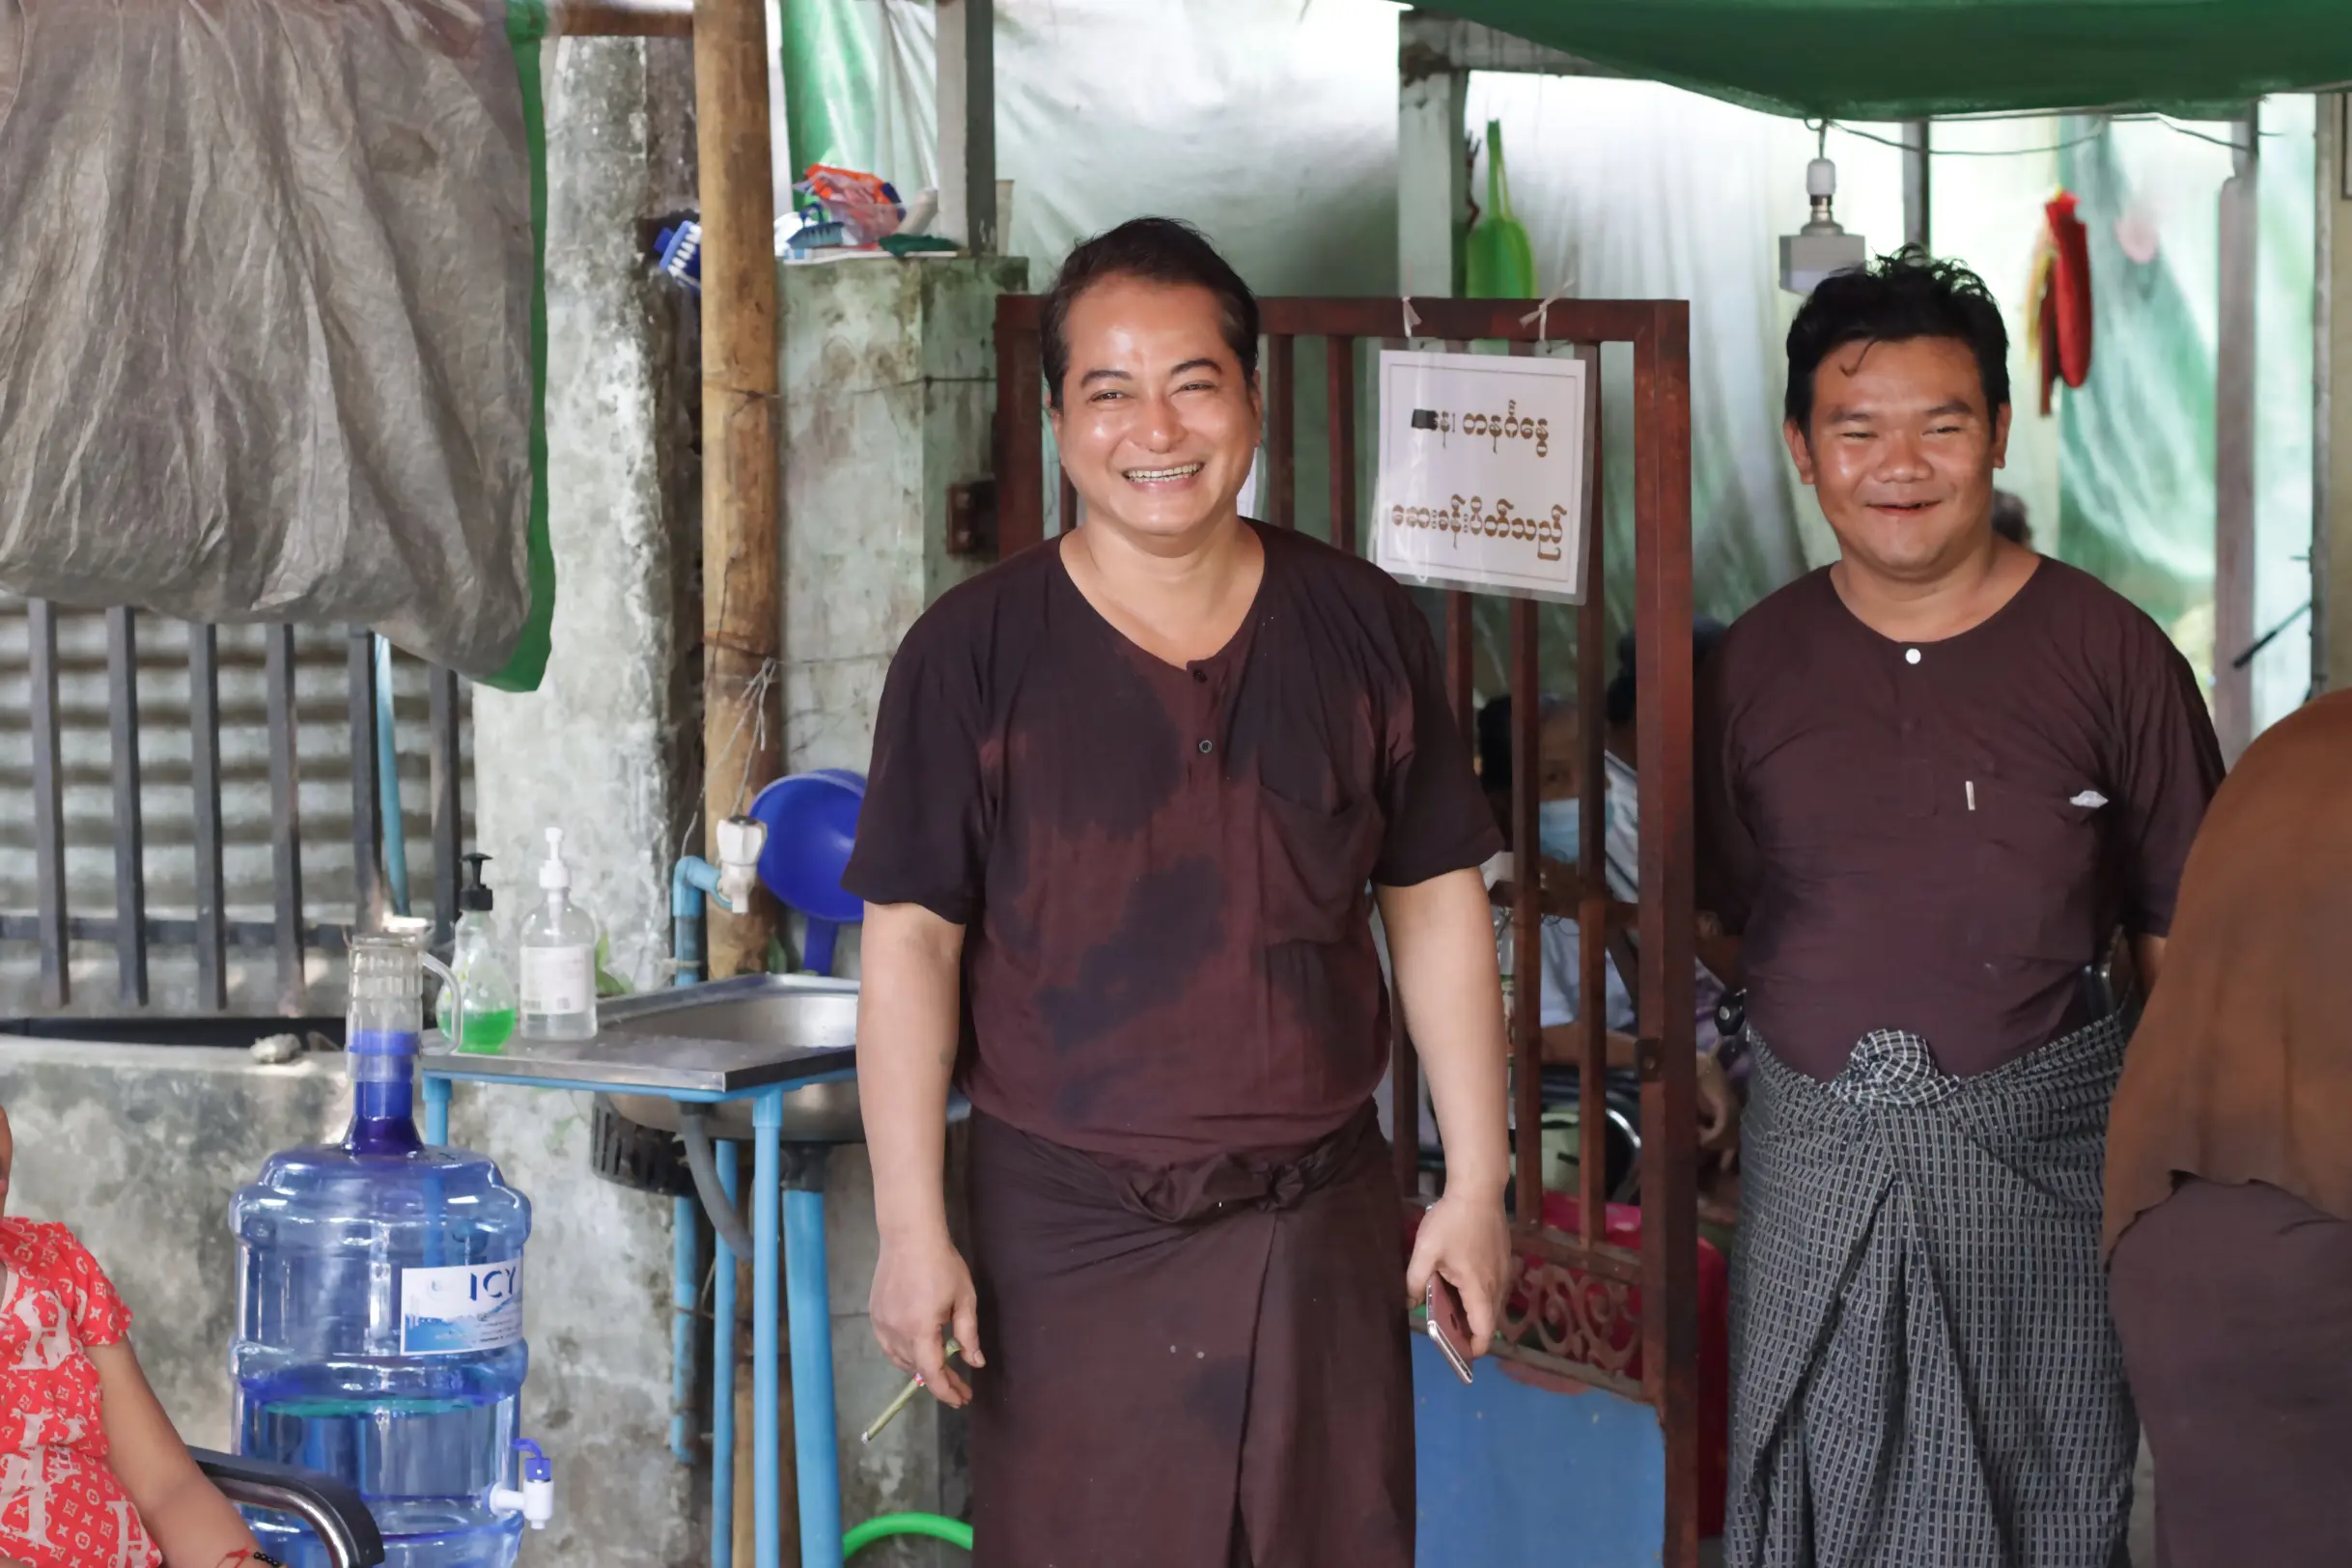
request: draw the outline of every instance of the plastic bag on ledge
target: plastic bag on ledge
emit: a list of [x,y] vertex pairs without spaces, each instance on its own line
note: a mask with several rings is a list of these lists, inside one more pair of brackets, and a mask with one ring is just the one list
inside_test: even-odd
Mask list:
[[823,210],[821,220],[841,225],[840,244],[856,247],[871,247],[897,232],[907,212],[893,185],[874,175],[824,165],[813,165],[796,189]]

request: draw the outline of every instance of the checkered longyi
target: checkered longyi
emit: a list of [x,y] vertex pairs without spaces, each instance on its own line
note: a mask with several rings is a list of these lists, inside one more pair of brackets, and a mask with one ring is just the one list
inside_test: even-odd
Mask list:
[[2138,1429],[2110,1316],[2100,1251],[2104,1131],[2126,1035],[2111,1018],[1980,1076],[1945,1076],[1918,1036],[1888,1030],[1864,1037],[1837,1078],[1825,1083],[1787,1067],[1759,1038],[1744,1135],[1741,1233],[1732,1276],[1733,1405],[1725,1561],[1732,1568],[2114,1568],[2123,1561]]

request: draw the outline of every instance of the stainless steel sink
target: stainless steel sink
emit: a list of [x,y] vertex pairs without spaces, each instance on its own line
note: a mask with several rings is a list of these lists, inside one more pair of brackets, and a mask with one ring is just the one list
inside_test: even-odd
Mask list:
[[[599,1004],[599,1042],[645,1055],[667,1047],[682,1056],[698,1054],[717,1045],[772,1049],[778,1055],[838,1051],[838,1071],[853,1066],[859,990],[854,982],[763,974],[622,998]],[[783,1140],[812,1143],[856,1143],[863,1135],[855,1079],[844,1078],[791,1090],[783,1099]],[[611,1101],[622,1116],[672,1134],[680,1130],[680,1103],[660,1096],[614,1094]],[[746,1099],[708,1106],[708,1129],[714,1137],[749,1138],[753,1134],[751,1103]]]

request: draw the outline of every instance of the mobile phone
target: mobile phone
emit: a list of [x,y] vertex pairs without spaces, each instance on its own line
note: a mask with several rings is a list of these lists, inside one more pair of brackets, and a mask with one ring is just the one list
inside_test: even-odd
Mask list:
[[1473,1381],[1469,1350],[1471,1340],[1465,1307],[1458,1290],[1441,1276],[1433,1274],[1425,1292],[1426,1332],[1465,1386]]

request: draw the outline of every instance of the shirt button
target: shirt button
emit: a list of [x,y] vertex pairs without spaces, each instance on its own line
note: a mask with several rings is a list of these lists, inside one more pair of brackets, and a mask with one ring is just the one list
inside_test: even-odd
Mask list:
[[1196,683],[1205,684],[1208,679],[1207,670],[1196,668],[1191,671],[1192,677]]
[[1917,648],[1910,648],[1905,651],[1904,657],[1906,663],[1916,666],[1921,662],[1921,652]]
[[1202,755],[1212,754],[1215,748],[1212,741],[1204,739],[1198,742],[1198,750]]

